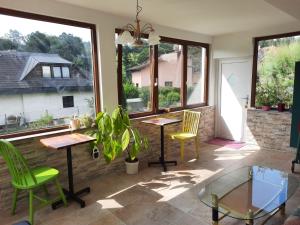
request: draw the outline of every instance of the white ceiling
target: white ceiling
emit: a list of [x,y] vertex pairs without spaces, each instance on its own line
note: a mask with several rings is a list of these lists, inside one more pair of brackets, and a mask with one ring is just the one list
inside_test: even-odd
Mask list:
[[[300,8],[300,0],[210,0],[139,0],[143,10],[140,15],[141,20],[161,25],[209,35],[217,35],[256,29],[260,29],[276,25],[282,25],[293,22],[298,21],[294,14],[299,15],[299,10],[290,10]],[[136,0],[55,0],[62,2],[98,10],[112,14],[127,17],[134,19],[136,7]]]

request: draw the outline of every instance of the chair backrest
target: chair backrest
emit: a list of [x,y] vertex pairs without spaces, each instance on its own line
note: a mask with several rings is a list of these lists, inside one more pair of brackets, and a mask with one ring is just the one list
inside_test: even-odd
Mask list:
[[199,123],[200,125],[201,112],[190,111],[188,110],[184,110],[183,123],[182,131],[185,132],[191,133],[197,135],[198,133]]
[[36,178],[35,178],[30,169],[25,159],[18,149],[17,149],[9,142],[5,140],[0,139],[0,156],[2,155],[8,167],[9,172],[15,184],[22,186],[27,186],[29,182],[33,181],[36,185],[37,183]]

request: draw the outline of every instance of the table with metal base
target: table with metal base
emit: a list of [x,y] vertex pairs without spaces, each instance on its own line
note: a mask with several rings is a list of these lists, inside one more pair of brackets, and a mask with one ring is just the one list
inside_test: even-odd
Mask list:
[[175,166],[177,165],[177,161],[176,160],[166,161],[164,155],[164,126],[181,122],[181,120],[177,119],[158,118],[154,119],[151,119],[143,121],[141,122],[155,125],[160,126],[160,156],[158,161],[148,162],[148,166],[155,165],[160,165],[162,166],[164,171],[166,172],[167,170],[167,164],[172,164]]
[[[74,192],[73,174],[72,155],[72,146],[74,146],[90,142],[95,140],[95,139],[86,135],[81,134],[77,133],[72,133],[74,134],[63,135],[40,140],[42,144],[53,149],[59,150],[66,149],[67,153],[67,158],[68,178],[68,182],[69,190],[63,189],[65,195],[68,201],[69,200],[73,200],[76,202],[83,208],[85,207],[85,201],[82,200],[79,196],[85,193],[90,193],[90,187],[87,187],[83,189],[76,192]],[[64,203],[60,200],[52,204],[52,208],[55,209]]]
[[[76,201],[83,209],[85,206],[85,201],[82,200],[79,196],[85,193],[90,193],[90,187],[87,187],[79,191],[75,192],[74,192],[73,173],[72,161],[72,157],[71,146],[67,147],[67,160],[68,172],[68,176],[69,190],[67,190],[63,188],[64,193],[67,199],[68,200],[72,200]],[[63,201],[61,200],[58,201],[52,204],[52,208],[55,209],[59,206],[63,204]]]

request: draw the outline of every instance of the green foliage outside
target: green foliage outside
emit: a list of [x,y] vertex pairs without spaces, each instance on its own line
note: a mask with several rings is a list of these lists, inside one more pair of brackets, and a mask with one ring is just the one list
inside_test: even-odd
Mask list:
[[300,60],[300,39],[294,37],[292,38],[288,38],[278,39],[269,41],[264,41],[260,44],[264,47],[259,50],[259,56],[260,58],[258,64],[258,78],[256,98],[256,105],[259,106],[266,105],[275,106],[279,103],[284,103],[290,106],[292,105],[293,93],[293,87],[295,72],[295,62]]
[[125,160],[129,162],[137,161],[137,156],[141,150],[148,148],[148,140],[140,135],[137,129],[133,128],[130,122],[128,114],[122,107],[117,107],[110,116],[107,112],[99,112],[96,118],[96,123],[97,129],[88,133],[97,139],[93,144],[97,146],[102,145],[102,149],[103,155],[107,163],[109,163],[126,151],[128,156]]
[[72,62],[76,66],[84,71],[92,71],[91,58],[91,46],[90,42],[83,42],[82,39],[71,34],[63,33],[58,36],[50,35],[45,34],[38,31],[29,34],[24,37],[18,30],[10,30],[4,37],[0,37],[0,50],[15,50],[21,52],[49,53],[50,54],[58,54],[62,57]]
[[159,107],[162,108],[166,108],[174,106],[178,106],[178,103],[180,103],[180,90],[179,88],[169,87],[160,87],[159,90]]
[[36,129],[41,128],[47,127],[52,125],[53,123],[53,116],[51,115],[46,111],[45,114],[42,115],[40,119],[36,121],[29,124],[29,127],[32,128]]

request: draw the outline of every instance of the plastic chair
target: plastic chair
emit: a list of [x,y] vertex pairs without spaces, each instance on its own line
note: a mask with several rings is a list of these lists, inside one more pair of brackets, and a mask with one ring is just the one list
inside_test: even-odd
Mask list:
[[194,139],[195,143],[195,147],[196,157],[199,158],[199,149],[198,130],[200,122],[201,114],[201,112],[199,112],[184,110],[183,122],[182,127],[182,132],[174,133],[170,134],[171,139],[176,139],[180,141],[180,149],[181,159],[183,162],[184,158],[184,145],[186,140]]
[[[9,142],[5,140],[0,140],[0,155],[2,155],[8,167],[9,172],[12,178],[12,185],[14,188],[13,201],[12,214],[15,214],[17,199],[18,194],[20,190],[27,190],[29,193],[29,222],[33,225],[34,221],[34,211],[33,200],[36,199],[42,202],[41,206],[49,205],[61,199],[66,206],[67,204],[66,199],[60,184],[58,180],[59,171],[53,168],[47,167],[39,167],[32,169],[30,169],[25,159],[18,149],[17,149]],[[45,199],[38,196],[34,194],[34,190],[39,188],[43,188],[48,198],[48,193],[46,184],[52,181],[55,183],[58,191],[60,195],[60,197],[54,200]]]

